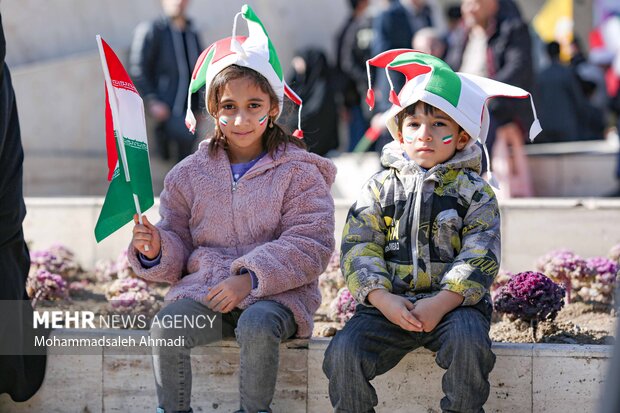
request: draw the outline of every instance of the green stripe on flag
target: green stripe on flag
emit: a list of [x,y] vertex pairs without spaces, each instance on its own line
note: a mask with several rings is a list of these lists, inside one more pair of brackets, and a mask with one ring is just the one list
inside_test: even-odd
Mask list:
[[196,79],[191,80],[190,87],[190,93],[196,93],[200,88],[204,86],[206,82],[206,72],[214,56],[216,47],[213,47],[211,51],[207,55],[200,68],[196,75]]
[[99,242],[131,221],[136,210],[133,194],[137,194],[141,211],[145,211],[153,205],[154,201],[147,145],[143,142],[124,138],[125,148],[131,181],[127,183],[121,157],[119,157],[118,164],[111,181],[95,229],[95,235],[97,242]]
[[458,106],[461,90],[461,81],[457,74],[442,60],[433,56],[413,52],[409,53],[404,53],[395,58],[389,65],[391,67],[398,67],[414,63],[431,67],[431,77],[425,89],[429,92],[433,93],[445,99],[455,107]]
[[259,25],[261,27],[264,34],[267,37],[269,54],[269,61],[275,72],[280,80],[283,80],[282,68],[275,49],[270,39],[264,26],[260,20],[250,6],[244,5],[243,10],[244,16],[247,20]]

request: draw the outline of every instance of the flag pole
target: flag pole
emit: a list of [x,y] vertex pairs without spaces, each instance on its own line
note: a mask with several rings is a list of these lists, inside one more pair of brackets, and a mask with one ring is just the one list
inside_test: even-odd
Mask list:
[[[111,78],[106,60],[101,37],[100,35],[96,35],[96,40],[97,42],[104,75],[105,83],[108,94],[108,99],[111,109],[114,128],[117,133],[117,146],[120,153],[126,181],[127,183],[131,180],[127,162],[127,158],[124,144],[121,124],[117,106],[116,95],[113,89]],[[142,224],[142,215],[139,200],[136,194],[133,194],[134,201],[140,224]],[[145,248],[145,251],[148,251],[148,244]]]
[[115,92],[114,92],[110,75],[100,35],[96,35],[96,38],[99,50],[105,82],[112,114],[114,128],[117,133],[116,137],[118,149],[120,153],[125,174],[126,180],[128,183],[131,179],[129,173],[123,139],[121,124],[119,116]]

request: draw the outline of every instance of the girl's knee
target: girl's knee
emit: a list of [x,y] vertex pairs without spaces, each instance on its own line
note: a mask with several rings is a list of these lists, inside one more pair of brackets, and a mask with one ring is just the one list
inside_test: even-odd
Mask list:
[[186,328],[184,328],[184,323],[177,323],[173,321],[179,317],[183,318],[184,316],[193,314],[193,311],[190,311],[190,307],[196,304],[192,300],[186,299],[171,302],[159,311],[155,316],[150,325],[150,335],[152,338],[173,339],[177,338],[180,335],[186,335]]
[[274,302],[259,302],[244,310],[239,319],[235,331],[238,341],[263,341],[276,340],[280,341],[287,338],[293,332],[289,331],[294,327],[294,321],[293,316],[290,310],[281,305]]

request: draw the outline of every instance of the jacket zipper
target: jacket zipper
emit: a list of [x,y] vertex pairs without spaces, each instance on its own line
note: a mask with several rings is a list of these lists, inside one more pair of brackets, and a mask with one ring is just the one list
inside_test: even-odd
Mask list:
[[416,180],[415,182],[417,191],[416,196],[414,208],[414,213],[412,237],[413,270],[413,277],[415,284],[417,284],[418,272],[418,237],[420,214],[419,208],[420,209],[422,194],[422,188],[424,180],[424,173],[420,172],[419,174],[416,174]]

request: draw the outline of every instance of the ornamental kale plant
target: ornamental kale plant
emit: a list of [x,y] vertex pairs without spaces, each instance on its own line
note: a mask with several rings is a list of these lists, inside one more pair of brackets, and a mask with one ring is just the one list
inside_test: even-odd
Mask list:
[[620,244],[615,244],[610,250],[608,254],[609,258],[615,262],[620,265]]
[[565,290],[542,273],[529,271],[516,274],[499,290],[495,298],[494,306],[496,311],[506,314],[510,320],[519,319],[531,324],[534,342],[536,340],[536,332],[538,323],[547,320],[554,320],[560,310],[564,305]]
[[105,295],[113,311],[121,313],[140,312],[149,313],[155,309],[155,299],[148,286],[143,280],[135,278],[125,278],[121,279],[117,279],[108,286]]
[[32,305],[34,309],[39,301],[50,301],[68,299],[68,290],[66,281],[58,274],[54,274],[42,268],[30,272],[26,282],[26,290],[28,295],[32,300]]
[[498,273],[493,282],[490,288],[490,292],[493,303],[495,298],[499,291],[514,275],[512,272],[504,271],[500,269],[499,273]]
[[603,257],[594,257],[586,260],[586,263],[589,276],[585,277],[578,281],[576,290],[578,295],[585,301],[599,302],[605,304],[612,304],[618,275],[618,264],[611,259]]
[[126,250],[121,251],[121,252],[116,260],[105,259],[101,259],[96,262],[94,272],[96,280],[102,282],[109,282],[116,279],[133,278],[138,278],[129,263]]
[[96,261],[94,271],[95,280],[102,283],[112,281],[116,276],[117,271],[115,261],[110,259],[100,259]]
[[336,297],[340,289],[345,286],[345,280],[340,268],[339,252],[335,251],[332,255],[325,271],[319,277],[319,287],[321,294],[323,303],[331,303]]
[[56,244],[47,249],[39,250],[31,252],[30,256],[31,260],[31,271],[35,271],[39,269],[44,269],[53,274],[57,274],[67,279],[74,278],[82,271],[80,266],[75,259],[74,253],[66,247],[59,244]]
[[338,292],[335,299],[331,302],[330,309],[330,317],[334,320],[340,323],[341,327],[353,316],[355,312],[355,308],[357,304],[355,300],[348,289],[349,288],[343,287]]
[[127,251],[125,248],[119,255],[115,263],[116,275],[118,279],[131,278],[137,278],[137,276],[133,270],[130,264],[128,258]]
[[583,279],[589,277],[586,262],[580,257],[571,251],[566,249],[559,249],[551,252],[540,258],[537,264],[537,269],[557,283],[561,285],[566,291],[566,303],[571,304],[573,284],[577,283]]

